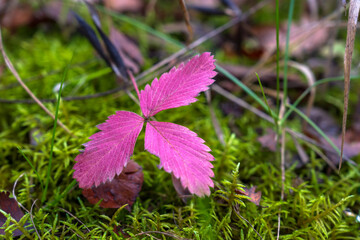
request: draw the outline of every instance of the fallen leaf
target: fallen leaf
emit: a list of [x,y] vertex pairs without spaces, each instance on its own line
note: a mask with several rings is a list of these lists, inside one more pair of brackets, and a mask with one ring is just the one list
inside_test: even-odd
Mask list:
[[[359,141],[353,142],[349,142],[346,138],[348,134],[347,132],[345,136],[345,140],[343,147],[343,155],[348,158],[351,158],[360,154],[360,143]],[[327,156],[334,164],[338,165],[340,162],[340,158],[338,154],[329,151],[325,151]],[[335,137],[329,137],[332,142],[340,149],[341,147],[342,137],[343,136],[339,135]],[[326,146],[331,149],[333,148],[330,145],[325,139],[321,139],[321,142]]]
[[186,3],[189,4],[194,5],[198,5],[203,7],[212,8],[217,8],[219,6],[220,2],[219,0],[186,0]]
[[143,6],[143,1],[139,0],[104,0],[104,4],[107,8],[120,12],[128,11],[133,12],[137,12],[141,10]]
[[[309,118],[322,130],[339,149],[341,148],[341,129],[339,125],[330,114],[329,114],[324,110],[316,107],[312,107]],[[356,156],[360,153],[360,139],[355,129],[351,129],[347,131],[345,136],[345,140],[344,144],[343,155],[349,158]],[[326,146],[330,149],[332,149],[331,145],[314,130],[311,126],[307,126],[304,131],[307,135]],[[325,151],[326,155],[335,165],[339,165],[340,158],[338,154],[331,151]]]
[[21,26],[25,26],[32,22],[34,18],[33,14],[34,12],[32,8],[28,5],[22,4],[18,4],[18,5],[8,10],[6,10],[6,12],[3,16],[0,22],[2,27],[12,30],[16,29]]
[[234,190],[236,191],[236,193],[244,195],[250,197],[249,201],[250,201],[259,206],[261,198],[262,193],[260,192],[262,191],[256,192],[255,193],[256,187],[257,186],[254,186],[250,188],[251,189],[244,187],[246,188],[243,188],[244,191],[238,189]]
[[[329,136],[335,137],[336,136],[340,133],[340,128],[333,117],[326,111],[322,109],[317,107],[313,107],[310,112],[309,114],[309,118],[322,130]],[[306,134],[318,140],[322,137],[317,133],[312,127],[308,126],[303,130],[307,133]],[[301,111],[305,112],[305,109],[301,108]]]
[[257,138],[257,139],[263,147],[268,148],[270,151],[275,152],[276,150],[276,134],[272,129],[268,128],[267,130],[266,128],[266,134],[262,136]]
[[[63,6],[63,2],[58,0],[54,1],[51,1],[46,3],[34,13],[35,21],[39,22],[43,22],[48,20],[56,22],[61,22],[64,24],[72,25],[74,19],[72,17],[70,13],[66,12],[62,12]],[[64,16],[61,15],[65,13],[68,15]]]
[[100,204],[101,207],[106,208],[119,208],[124,205],[128,204],[125,208],[130,211],[132,206],[135,201],[137,196],[141,189],[143,182],[143,174],[142,169],[137,163],[133,161],[129,161],[127,165],[123,170],[121,174],[116,176],[112,181],[108,181],[99,185],[98,187],[93,187],[88,189],[84,189],[82,193],[88,200],[90,203],[95,204],[102,199],[104,200]]
[[[11,217],[18,221],[24,216],[24,214],[18,205],[15,199],[9,197],[10,192],[0,192],[0,209],[6,212],[6,213],[10,213]],[[0,226],[3,226],[7,219],[1,212],[0,215]],[[13,231],[13,237],[20,236],[24,233],[17,229]],[[0,229],[0,235],[4,235],[5,233],[4,229]]]
[[[329,38],[330,31],[328,27],[325,23],[321,23],[307,19],[308,18],[303,18],[300,23],[296,23],[291,25],[290,39],[290,47],[294,48],[291,52],[291,56],[299,57],[317,50],[322,47],[326,43]],[[276,48],[276,31],[275,27],[264,26],[251,29],[251,33],[255,36],[261,47],[264,51],[274,51]],[[279,36],[279,45],[281,50],[285,50],[287,26],[283,25],[280,29]]]

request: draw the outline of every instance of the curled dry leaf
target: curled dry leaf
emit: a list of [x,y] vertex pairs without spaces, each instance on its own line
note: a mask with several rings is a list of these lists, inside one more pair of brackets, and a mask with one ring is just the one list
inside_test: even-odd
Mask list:
[[261,191],[257,192],[255,192],[256,188],[256,186],[254,186],[249,189],[250,188],[243,188],[244,191],[238,189],[234,190],[236,191],[236,193],[244,195],[250,197],[249,201],[250,201],[257,205],[258,206],[260,205],[261,195],[262,195]]
[[143,174],[142,169],[137,163],[133,161],[129,161],[127,165],[124,169],[121,174],[116,176],[113,180],[103,183],[98,186],[83,190],[82,193],[88,200],[90,203],[95,204],[101,200],[103,200],[100,204],[101,207],[106,208],[119,208],[124,205],[128,204],[125,208],[130,211],[132,206],[135,201],[137,196],[141,189],[143,182]]
[[[6,212],[6,213],[10,213],[11,217],[18,221],[24,216],[24,214],[18,205],[15,199],[9,197],[10,192],[0,192],[0,209]],[[7,219],[1,212],[0,215],[0,226],[3,226]],[[23,235],[22,234],[21,230],[15,229],[17,230],[13,231],[13,235],[14,237]],[[4,229],[0,229],[0,235],[4,235],[5,233]]]

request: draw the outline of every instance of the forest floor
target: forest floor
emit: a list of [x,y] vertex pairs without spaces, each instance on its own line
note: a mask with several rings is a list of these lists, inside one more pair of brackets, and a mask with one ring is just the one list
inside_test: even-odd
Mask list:
[[[70,0],[33,3],[7,0],[0,8],[3,53],[0,67],[0,239],[276,239],[360,239],[360,110],[359,85],[360,40],[356,36],[352,64],[347,130],[344,147],[344,155],[340,170],[341,127],[344,110],[344,57],[349,6],[343,6],[336,1],[285,1],[279,5],[274,1],[194,1],[185,1],[187,10],[182,9],[182,1],[149,0],[91,1],[97,13],[91,11],[83,2]],[[210,52],[216,60],[215,83],[192,104],[158,113],[155,120],[183,125],[203,139],[214,157],[211,195],[203,197],[189,195],[178,180],[159,166],[159,158],[144,149],[145,136],[144,131],[138,137],[130,163],[120,176],[96,188],[82,190],[73,175],[76,157],[91,135],[100,130],[96,127],[117,111],[131,111],[141,115],[135,91],[131,84],[126,84],[126,70],[132,72],[141,90],[155,78],[202,52]],[[107,35],[115,47],[106,53],[120,52],[124,63],[108,64],[88,40],[102,39],[99,29]],[[29,92],[44,104],[36,103]],[[12,67],[5,63],[4,58],[11,60]],[[96,16],[101,22],[96,31]],[[91,36],[90,26],[96,34]],[[186,15],[190,24],[186,24]]]

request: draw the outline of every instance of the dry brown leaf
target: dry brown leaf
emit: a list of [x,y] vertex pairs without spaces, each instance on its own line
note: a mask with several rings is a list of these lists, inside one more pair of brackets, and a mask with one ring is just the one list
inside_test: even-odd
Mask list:
[[[310,110],[310,118],[330,139],[339,149],[341,147],[342,137],[340,133],[341,128],[336,122],[333,117],[324,110],[315,107]],[[349,158],[353,157],[360,154],[360,138],[358,133],[354,129],[347,132],[344,140],[343,155]],[[306,134],[326,146],[330,149],[332,149],[331,145],[323,138],[311,127],[307,126],[304,130]],[[325,151],[327,157],[336,165],[340,164],[340,159],[338,154],[329,151]]]
[[[6,213],[10,213],[11,217],[18,221],[24,216],[24,214],[18,205],[15,199],[9,197],[10,192],[0,192],[0,209],[6,212]],[[6,222],[7,218],[1,213],[0,214],[0,226],[1,226]],[[13,231],[13,235],[14,237],[23,235],[22,234],[21,230],[15,229],[17,230]],[[4,235],[5,233],[3,229],[0,229],[0,235]]]
[[[329,37],[329,31],[326,26],[320,27],[316,27],[317,22],[312,21],[304,17],[299,24],[292,24],[291,28],[290,37],[290,47],[292,47],[291,54],[292,56],[299,57],[317,50],[325,44]],[[261,47],[265,51],[274,51],[276,48],[276,31],[275,27],[258,27],[251,29],[252,34],[257,38]],[[279,39],[279,45],[281,50],[285,50],[286,38],[286,27],[285,25],[280,28]]]
[[116,176],[112,181],[108,181],[105,183],[101,184],[97,187],[93,187],[89,189],[85,189],[81,192],[88,200],[90,203],[95,204],[102,199],[104,200],[100,204],[101,207],[106,208],[119,208],[126,204],[128,204],[125,208],[130,211],[132,206],[135,201],[137,196],[141,189],[143,182],[143,174],[142,169],[137,163],[133,161],[129,161],[127,165],[123,170],[121,174]]
[[266,130],[266,134],[262,136],[257,138],[257,140],[261,143],[262,147],[263,147],[267,148],[273,152],[277,151],[276,150],[276,134],[272,129],[268,128]]
[[189,4],[195,5],[199,5],[203,7],[211,8],[215,8],[219,6],[220,2],[219,0],[186,0],[186,3]]
[[104,0],[104,5],[108,8],[119,12],[128,11],[133,12],[137,12],[141,10],[144,2],[140,0]]
[[239,194],[242,194],[251,198],[248,200],[250,201],[257,205],[258,206],[260,205],[261,195],[262,195],[261,191],[257,192],[255,192],[256,188],[256,186],[254,186],[249,189],[250,188],[243,188],[244,191],[238,189],[234,190]]
[[[343,156],[348,157],[346,158],[351,158],[360,154],[360,141],[357,141],[351,142],[346,139],[344,140],[343,151]],[[340,165],[340,159],[338,154],[332,152],[326,151],[326,154],[329,159],[336,165]],[[329,137],[332,142],[339,148],[341,147],[342,141],[342,137],[340,134],[339,136],[333,137]],[[328,142],[321,138],[321,142],[326,146],[328,146],[328,148],[332,148]],[[346,136],[348,135],[347,133]]]
[[28,5],[23,4],[19,4],[13,8],[6,11],[4,15],[1,20],[1,26],[5,28],[13,30],[19,27],[28,25],[28,24],[32,22],[34,18],[34,12],[32,8]]
[[[329,136],[333,137],[338,136],[340,132],[340,128],[333,117],[326,111],[322,109],[317,107],[313,107],[310,112],[309,114],[309,118],[322,130]],[[306,134],[311,136],[317,140],[321,139],[320,134],[318,134],[312,127],[308,126],[305,126],[307,127],[303,130],[307,133]],[[305,111],[305,108],[300,110]]]

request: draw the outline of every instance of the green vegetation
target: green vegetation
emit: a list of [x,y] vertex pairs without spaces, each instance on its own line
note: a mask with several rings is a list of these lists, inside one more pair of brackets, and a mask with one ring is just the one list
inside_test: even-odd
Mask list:
[[[276,239],[278,227],[278,214],[281,214],[280,239],[360,239],[359,224],[353,216],[348,216],[343,211],[350,207],[356,216],[360,211],[360,168],[345,162],[340,173],[329,171],[328,164],[311,149],[306,149],[311,161],[298,169],[299,160],[288,163],[285,174],[284,198],[281,202],[281,168],[277,154],[262,147],[258,141],[259,132],[275,126],[246,110],[240,117],[224,115],[219,106],[226,99],[215,94],[212,104],[225,136],[225,147],[220,143],[211,120],[210,110],[202,93],[198,102],[188,106],[157,114],[157,120],[179,123],[198,133],[212,150],[214,157],[215,186],[210,197],[189,199],[186,204],[181,201],[173,187],[170,174],[158,169],[159,159],[143,150],[144,132],[140,135],[132,158],[143,167],[144,183],[140,194],[130,213],[125,209],[104,209],[89,203],[82,195],[72,176],[75,157],[90,135],[97,131],[96,126],[117,110],[127,110],[139,113],[139,107],[125,94],[115,94],[92,99],[66,101],[62,100],[58,106],[58,118],[73,132],[72,136],[58,126],[53,134],[54,121],[35,104],[16,104],[0,103],[0,189],[12,191],[14,183],[18,179],[15,191],[17,199],[29,211],[18,223],[7,214],[8,220],[2,228],[7,233],[0,238],[10,239],[12,231],[19,229],[24,233],[19,239],[38,239],[35,228],[24,227],[32,219],[41,239],[123,239],[130,236],[135,239],[259,239],[258,233],[263,239]],[[115,77],[100,59],[94,57],[94,51],[86,39],[79,35],[68,36],[57,31],[38,28],[34,32],[24,29],[15,34],[3,31],[4,45],[19,74],[36,96],[42,99],[56,99],[59,94],[54,89],[65,77],[61,96],[74,96],[94,94],[117,87]],[[0,84],[0,99],[28,99],[26,92],[21,88],[8,70],[3,71]],[[139,40],[145,63],[145,70],[158,60],[146,57],[151,48],[160,46],[146,41],[146,30],[135,31],[133,26],[123,21],[120,28]],[[235,190],[253,186],[262,192],[261,206],[257,206]],[[286,147],[287,154],[294,157],[297,151],[290,140]],[[298,119],[288,120],[287,126],[300,129],[300,123]],[[55,114],[57,107],[56,102],[44,104]],[[176,49],[172,43],[167,43],[165,49],[170,54]],[[235,135],[229,126],[236,128],[239,134]],[[50,181],[46,178],[50,169]],[[220,63],[226,59],[217,59]],[[32,203],[38,199],[33,208]],[[48,190],[44,192],[48,182]]]

